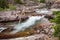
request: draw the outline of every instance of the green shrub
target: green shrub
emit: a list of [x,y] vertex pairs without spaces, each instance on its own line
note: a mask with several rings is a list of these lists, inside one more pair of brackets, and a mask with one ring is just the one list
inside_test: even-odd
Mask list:
[[45,0],[30,0],[36,2],[45,3]]
[[60,24],[57,24],[54,28],[55,30],[54,35],[55,37],[59,37],[60,39]]
[[40,2],[41,3],[45,3],[45,0],[39,0]]
[[16,10],[16,7],[14,5],[10,4],[9,3],[9,8],[4,8],[4,9],[0,7],[0,11],[7,11],[8,9],[11,10]]
[[56,26],[54,28],[55,31],[53,35],[56,37],[59,37],[59,40],[60,40],[60,11],[54,11],[53,14],[55,15],[54,19],[51,20],[55,20],[52,22],[56,23]]
[[4,9],[0,7],[0,11],[4,10]]
[[4,9],[9,7],[8,4],[7,0],[0,0],[0,7]]
[[16,2],[14,3],[21,4],[22,4],[22,1],[20,0],[13,0]]
[[9,9],[11,10],[15,10],[16,8],[14,5],[10,4],[9,5]]
[[56,15],[60,14],[60,11],[53,11],[53,14]]

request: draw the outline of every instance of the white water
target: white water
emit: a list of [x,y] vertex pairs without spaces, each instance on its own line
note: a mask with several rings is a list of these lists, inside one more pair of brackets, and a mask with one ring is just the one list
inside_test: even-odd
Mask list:
[[39,14],[51,14],[51,11],[46,9],[36,9],[36,13]]
[[8,28],[0,27],[0,33],[4,30]]
[[35,24],[36,22],[37,21],[41,19],[42,18],[44,18],[44,16],[30,16],[29,19],[22,23],[17,24],[13,29],[16,29],[12,31],[11,34],[14,34],[20,31],[22,31],[31,26]]

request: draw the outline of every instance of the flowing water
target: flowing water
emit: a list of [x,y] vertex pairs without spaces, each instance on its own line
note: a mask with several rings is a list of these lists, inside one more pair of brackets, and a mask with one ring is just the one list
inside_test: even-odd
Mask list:
[[[5,23],[7,24],[11,25],[10,26],[14,24],[13,28],[12,26],[13,29],[8,32],[3,32],[1,31],[2,36],[3,35],[9,36],[7,38],[11,38],[9,37],[13,38],[17,38],[16,37],[15,35],[19,35],[17,37],[19,36],[20,37],[24,36],[23,37],[27,35],[27,31],[25,30],[31,31],[31,27],[33,30],[33,27],[37,27],[34,25],[39,24],[42,22],[43,24],[43,22],[46,23],[49,21],[47,20],[48,21],[44,20],[41,19],[43,19],[45,15],[42,16],[28,16],[30,17],[26,20],[20,23],[15,21],[13,24],[13,22],[9,23]],[[45,14],[43,13],[48,14],[49,14],[50,11],[46,10],[39,10],[41,9],[35,11],[37,12],[35,13],[40,14]],[[5,30],[2,28],[1,28],[1,29]],[[16,22],[16,23],[15,24],[15,22]],[[33,31],[32,30],[32,32],[33,32]],[[7,35],[7,34],[8,34],[9,35]],[[24,34],[24,35],[23,36],[23,34]],[[30,35],[30,34],[29,33],[29,35]],[[11,35],[11,36],[10,37],[10,35]],[[5,38],[4,36],[3,37]]]
[[51,10],[43,9],[36,9],[36,13],[39,14],[52,14]]
[[[13,29],[10,33],[10,34],[14,34],[18,32],[23,31],[27,28],[28,28],[36,24],[38,20],[40,22],[39,20],[42,20],[40,19],[45,17],[43,16],[29,16],[29,20],[28,18],[25,22],[19,23],[17,23],[13,28]],[[41,14],[45,13],[48,14],[46,13],[51,12],[46,9],[40,9],[42,10],[38,9],[36,11],[38,14],[43,13]]]
[[15,29],[10,33],[13,34],[14,34],[20,31],[23,31],[27,28],[31,27],[31,26],[36,24],[37,21],[42,19],[43,18],[45,17],[43,16],[30,16],[29,19],[22,23],[18,23],[13,29]]

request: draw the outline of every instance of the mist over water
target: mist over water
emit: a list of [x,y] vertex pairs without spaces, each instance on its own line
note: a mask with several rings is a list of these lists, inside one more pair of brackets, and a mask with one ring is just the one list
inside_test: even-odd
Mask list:
[[10,34],[14,34],[21,31],[24,31],[25,29],[30,27],[36,23],[36,21],[40,20],[40,19],[45,17],[43,16],[30,16],[29,19],[28,19],[24,22],[23,23],[19,23],[12,29],[15,29],[11,32],[10,33]]

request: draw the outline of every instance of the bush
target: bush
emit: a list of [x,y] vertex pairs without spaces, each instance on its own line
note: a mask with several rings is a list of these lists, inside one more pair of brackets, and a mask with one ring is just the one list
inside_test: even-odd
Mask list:
[[8,9],[11,10],[16,10],[16,7],[14,5],[10,4],[9,3],[9,8],[4,8],[4,9],[0,7],[0,11],[7,11]]
[[16,2],[14,3],[21,4],[22,4],[22,1],[20,0],[13,0]]
[[60,24],[57,24],[54,28],[55,30],[54,35],[55,37],[59,37],[60,39]]
[[59,37],[59,40],[60,40],[60,11],[55,11],[52,13],[56,16],[55,17],[53,20],[55,21],[52,21],[56,23],[56,24],[54,28],[55,31],[54,34],[55,37]]
[[3,11],[4,9],[0,7],[0,11]]
[[16,8],[14,5],[10,4],[9,5],[9,9],[11,10],[15,10]]
[[9,7],[8,4],[7,0],[0,0],[0,7],[4,9]]
[[16,8],[14,5],[10,4],[9,5],[7,0],[0,0],[0,11],[6,11],[8,9],[13,10],[17,9]]
[[39,0],[40,2],[41,3],[45,3],[45,0]]
[[60,11],[53,11],[53,14],[56,15],[60,14]]
[[36,2],[45,3],[45,0],[30,0]]

